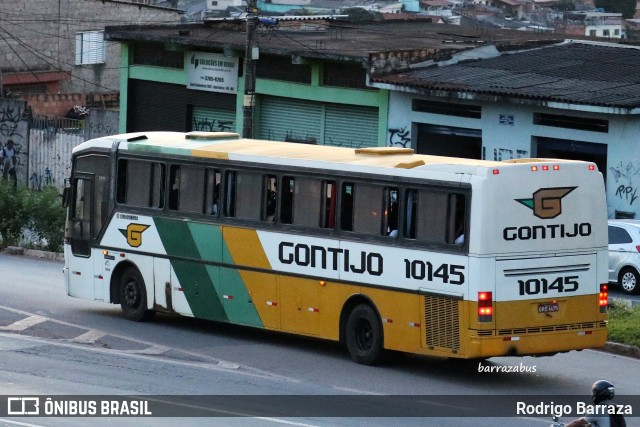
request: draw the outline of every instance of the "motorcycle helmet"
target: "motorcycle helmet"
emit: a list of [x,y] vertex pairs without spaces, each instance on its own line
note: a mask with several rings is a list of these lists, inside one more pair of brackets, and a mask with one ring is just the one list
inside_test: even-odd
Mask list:
[[598,404],[603,401],[613,399],[615,390],[614,386],[611,382],[604,380],[600,380],[595,382],[592,386],[592,401],[594,404]]

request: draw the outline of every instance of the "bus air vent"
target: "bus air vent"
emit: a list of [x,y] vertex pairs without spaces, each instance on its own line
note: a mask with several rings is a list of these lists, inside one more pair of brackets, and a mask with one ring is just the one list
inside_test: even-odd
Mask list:
[[433,349],[447,349],[456,352],[460,350],[459,306],[459,300],[451,298],[429,295],[424,297],[424,303],[426,343],[426,347]]
[[422,160],[416,160],[418,161],[408,162],[402,162],[395,165],[395,168],[410,169],[421,166],[424,166],[426,163]]
[[208,140],[206,141],[215,140],[239,139],[240,135],[238,133],[230,132],[204,132],[192,131],[194,132],[189,132],[185,135],[185,139],[192,140]]
[[532,333],[559,332],[558,331],[584,330],[588,330],[607,327],[607,321],[597,322],[597,323],[592,322],[558,325],[552,325],[540,327],[536,327],[513,329],[500,329],[497,334],[500,336],[509,335],[520,335]]
[[400,154],[405,155],[409,155],[414,153],[413,149],[409,148],[399,147],[367,147],[355,149],[355,153],[358,154],[381,155],[398,155]]

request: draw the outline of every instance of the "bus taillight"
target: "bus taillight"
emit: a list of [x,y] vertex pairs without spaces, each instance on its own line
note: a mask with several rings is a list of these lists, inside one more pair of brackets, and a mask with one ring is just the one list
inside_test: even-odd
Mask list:
[[492,292],[478,292],[478,322],[491,322],[492,320],[493,309],[492,302]]
[[608,285],[606,284],[600,284],[599,301],[600,312],[603,313],[607,312],[608,306]]

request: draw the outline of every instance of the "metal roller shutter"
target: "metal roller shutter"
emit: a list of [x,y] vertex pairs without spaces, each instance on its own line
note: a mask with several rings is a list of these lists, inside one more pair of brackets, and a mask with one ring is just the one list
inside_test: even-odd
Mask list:
[[319,143],[322,139],[322,104],[314,102],[275,97],[265,97],[261,99],[260,112],[260,123],[259,138],[268,140]]
[[266,97],[261,99],[259,139],[302,142],[358,148],[378,145],[378,108],[336,104],[325,104],[317,102],[274,97]]
[[377,108],[369,107],[363,107],[334,104],[327,104],[325,114],[325,129],[324,144],[338,146],[358,148],[378,145],[378,112]]

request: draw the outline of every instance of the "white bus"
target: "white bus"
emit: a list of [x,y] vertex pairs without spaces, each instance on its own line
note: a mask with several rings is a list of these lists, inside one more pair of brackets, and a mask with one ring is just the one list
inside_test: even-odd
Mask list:
[[232,133],[149,132],[118,135],[87,141],[74,149],[70,185],[65,192],[68,214],[65,241],[65,275],[69,296],[120,304],[126,318],[137,321],[149,320],[156,311],[342,341],[358,363],[376,363],[385,349],[434,356],[473,358],[513,355],[541,355],[604,346],[607,336],[607,223],[603,178],[593,163],[545,159],[522,159],[500,162],[418,155],[406,148],[388,147],[356,149],[243,139]]

